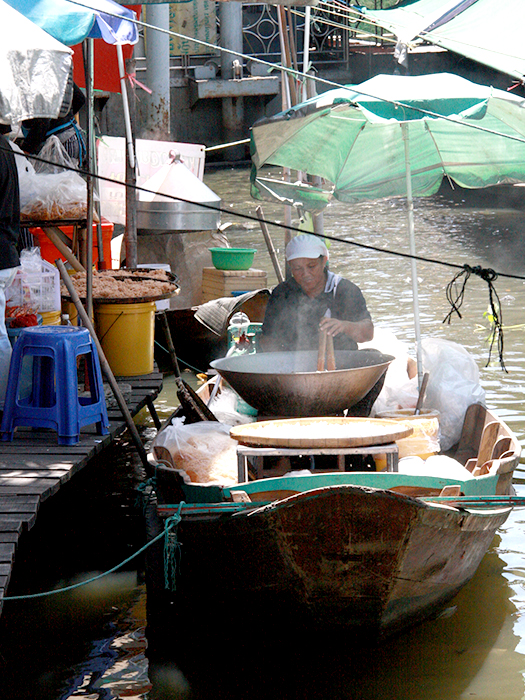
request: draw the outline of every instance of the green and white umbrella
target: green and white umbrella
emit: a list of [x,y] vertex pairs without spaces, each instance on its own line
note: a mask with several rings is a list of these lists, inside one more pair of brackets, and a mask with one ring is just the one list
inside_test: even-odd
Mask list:
[[[326,181],[329,194],[338,200],[349,203],[395,196],[407,196],[410,252],[415,253],[412,197],[436,194],[445,175],[463,188],[480,188],[497,185],[525,182],[525,101],[509,93],[473,83],[453,74],[434,74],[414,77],[379,75],[363,83],[330,90],[271,118],[261,120],[252,127],[253,195],[259,196],[263,189],[258,186],[259,171],[268,166],[278,166],[320,177]],[[412,260],[412,277],[416,338],[418,349],[418,365],[421,372],[421,354],[416,267]],[[308,209],[308,187],[303,184],[297,191],[296,201]],[[265,195],[272,191],[271,177],[263,177]],[[277,199],[281,198],[282,181],[274,180]],[[293,184],[286,187],[288,202],[293,198]],[[319,192],[312,192],[317,203]]]

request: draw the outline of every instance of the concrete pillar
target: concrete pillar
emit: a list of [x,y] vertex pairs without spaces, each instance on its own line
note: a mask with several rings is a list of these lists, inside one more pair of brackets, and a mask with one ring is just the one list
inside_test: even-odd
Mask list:
[[[238,2],[219,2],[220,34],[221,48],[228,49],[241,53],[243,49],[242,20],[242,3]],[[226,142],[231,142],[245,138],[246,135],[243,130],[244,122],[244,99],[240,97],[235,98],[227,97],[222,99],[222,116]],[[242,58],[226,51],[221,51],[221,79],[230,80],[236,77],[242,77]],[[241,160],[244,156],[244,146],[238,146],[225,149],[224,154],[225,159],[234,160]],[[234,68],[234,61],[240,63],[240,67]]]
[[[221,2],[219,8],[221,49],[230,49],[241,54],[243,48],[242,25],[242,3],[238,2]],[[233,61],[238,60],[242,63],[242,59],[235,55],[227,53],[227,51],[221,51],[221,75],[222,79],[233,79]]]
[[[153,29],[147,29],[146,42],[147,74],[147,85],[153,92],[148,98],[147,119],[146,123],[152,137],[161,140],[168,140],[170,133],[170,76],[169,65],[170,61],[169,48],[169,35],[164,32],[157,31]],[[147,4],[146,23],[165,30],[169,30],[169,4]]]

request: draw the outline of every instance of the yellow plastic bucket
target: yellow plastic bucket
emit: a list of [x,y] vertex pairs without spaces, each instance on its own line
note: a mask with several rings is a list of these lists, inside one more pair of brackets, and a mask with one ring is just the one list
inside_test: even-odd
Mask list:
[[98,337],[105,355],[114,374],[118,376],[132,376],[152,373],[154,364],[154,324],[155,302],[143,302],[127,304],[97,304],[95,308],[95,318]]
[[[61,313],[69,317],[69,321],[71,325],[78,326],[78,312],[76,308],[74,303],[65,301],[63,301],[62,306]],[[94,317],[92,311],[91,318],[92,323],[94,323]]]
[[42,317],[42,325],[61,325],[61,311],[60,309],[56,311],[40,312],[40,314]]
[[438,452],[440,448],[439,441],[439,412],[432,409],[422,409],[418,415],[414,415],[414,409],[400,409],[389,411],[384,411],[377,414],[377,418],[388,419],[393,419],[404,422],[409,426],[413,428],[413,433],[409,436],[396,441],[399,449],[399,458],[416,455],[424,459]]

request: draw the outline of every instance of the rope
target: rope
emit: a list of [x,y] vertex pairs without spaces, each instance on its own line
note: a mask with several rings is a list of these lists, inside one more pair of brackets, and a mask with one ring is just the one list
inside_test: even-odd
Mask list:
[[[177,360],[179,364],[182,364],[188,368],[198,373],[204,374],[205,370],[200,369],[194,366],[177,356]],[[154,344],[160,348],[164,352],[169,355],[170,354],[168,349],[164,347],[161,343],[154,339]]]
[[[98,580],[118,570],[131,561],[160,539],[167,536],[172,527],[176,526],[180,520],[180,514],[177,521],[177,516],[170,517],[166,521],[164,530],[138,550],[120,563],[107,571],[78,583],[52,590],[38,593],[21,595],[0,597],[0,602],[18,600],[35,599],[49,596],[74,590]],[[179,512],[183,504],[181,503],[179,507]]]
[[[152,494],[156,487],[156,476],[152,476],[145,481],[140,483],[137,487],[137,496],[135,504],[137,510],[141,509],[144,516]],[[155,474],[156,472],[156,466],[155,468]]]
[[177,574],[180,568],[181,550],[181,545],[178,539],[177,531],[181,518],[180,512],[185,502],[181,501],[176,514],[168,518],[166,522],[164,549],[164,574],[165,590],[176,591],[176,582]]
[[250,138],[243,139],[228,143],[204,148],[205,152],[210,152],[214,151],[228,148],[233,146],[246,144],[250,143]]
[[[373,251],[407,259],[449,267],[460,271],[452,282],[465,273],[466,268],[476,275],[478,270],[483,270],[480,266],[472,267],[426,257],[361,243],[354,241],[333,236],[326,233],[319,234],[312,232],[310,233],[324,239],[353,246],[361,249]],[[203,208],[221,212],[230,216],[234,215],[242,219],[255,222],[259,225],[262,223],[289,231],[305,233],[301,227],[277,221],[270,221],[255,215],[237,212],[202,202],[198,205]],[[150,192],[145,188],[120,181],[81,169],[68,166],[62,166],[65,170],[69,170],[85,176],[91,176],[103,181],[131,188],[136,191]],[[503,351],[503,338],[499,313],[495,310],[494,297],[499,301],[495,288],[489,283],[489,299],[494,319],[498,323],[497,328],[498,347],[500,354],[500,362],[503,366],[501,355]],[[501,272],[491,271],[493,278],[502,277],[510,279],[525,280],[525,276]],[[162,193],[164,197],[174,201],[179,201],[190,204],[195,204],[195,202],[178,196]],[[29,159],[39,162],[54,164],[50,161],[27,153]],[[10,146],[6,147],[0,146],[0,150],[12,151]],[[496,340],[493,336],[491,348]],[[458,299],[458,309],[461,304]],[[183,363],[193,369],[188,363]],[[458,311],[453,307],[452,311]]]
[[450,324],[452,315],[456,313],[461,320],[462,316],[459,310],[464,300],[466,285],[471,275],[473,274],[478,276],[487,283],[489,291],[489,301],[491,312],[491,319],[494,327],[489,348],[489,355],[486,366],[490,364],[491,355],[494,344],[497,340],[498,353],[500,366],[507,373],[503,358],[504,339],[503,336],[503,325],[500,300],[493,283],[497,279],[498,275],[495,271],[489,268],[483,268],[480,266],[471,267],[465,263],[462,270],[456,274],[446,288],[446,297],[452,307],[442,322]]

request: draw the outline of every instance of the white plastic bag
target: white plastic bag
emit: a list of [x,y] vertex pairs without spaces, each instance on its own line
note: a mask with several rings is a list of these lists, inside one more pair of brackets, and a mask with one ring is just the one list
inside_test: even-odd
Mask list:
[[407,345],[398,339],[392,331],[381,327],[375,327],[373,340],[366,343],[360,343],[358,348],[375,348],[385,354],[393,355],[395,359],[389,366],[386,373],[383,387],[373,406],[373,416],[381,412],[406,408],[415,407],[418,395],[417,388],[417,382],[410,381],[408,370],[409,355]]
[[436,338],[428,338],[422,341],[423,353],[423,363],[424,371],[429,371],[429,380],[423,406],[438,410],[440,414],[441,447],[444,452],[453,446],[460,438],[466,411],[469,405],[473,403],[483,403],[485,399],[485,392],[479,383],[479,370],[475,361],[465,348],[454,342]]
[[237,483],[237,457],[236,453],[237,443],[229,434],[230,427],[215,421],[205,421],[185,425],[182,419],[176,417],[171,424],[158,434],[153,443],[152,447],[163,447],[168,450],[177,469],[183,470],[189,477],[191,481],[199,483],[218,482],[222,484],[232,484]]
[[[479,382],[479,372],[476,362],[466,349],[457,343],[439,338],[426,338],[422,340],[423,372],[429,372],[429,380],[423,404],[425,408],[438,410],[440,417],[440,443],[442,452],[448,450],[459,440],[466,411],[471,403],[484,403],[485,393]],[[391,364],[385,378],[384,386],[373,407],[373,414],[407,408],[415,408],[418,397],[418,377],[409,379],[405,369],[408,356],[403,350],[403,344],[388,331],[381,329],[380,335],[367,345],[377,347],[383,352],[397,356],[396,360]]]

